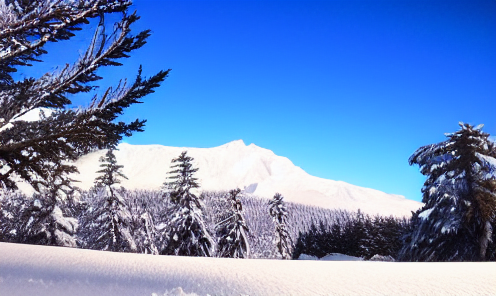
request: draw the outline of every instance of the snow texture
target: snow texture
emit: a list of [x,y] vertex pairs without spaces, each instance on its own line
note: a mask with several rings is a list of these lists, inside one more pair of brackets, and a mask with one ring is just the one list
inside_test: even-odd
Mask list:
[[298,260],[310,260],[331,261],[363,261],[363,258],[351,256],[343,254],[337,253],[332,253],[325,256],[319,259],[318,257],[302,253],[299,257]]
[[419,214],[419,217],[424,219],[428,219],[429,216],[433,210],[432,208],[430,209],[425,210]]
[[118,253],[55,247],[0,243],[0,294],[9,296],[24,295],[54,296],[63,295],[118,295],[122,296],[141,295],[346,295],[496,295],[496,269],[493,262],[461,263],[415,263],[348,261],[267,260],[166,256]]
[[[312,176],[293,164],[288,158],[275,155],[271,150],[265,149],[252,144],[246,146],[241,139],[218,147],[210,148],[197,148],[169,147],[158,145],[140,145],[120,144],[115,152],[118,163],[124,166],[123,172],[130,180],[122,180],[121,185],[128,189],[159,189],[166,178],[168,169],[172,160],[183,151],[188,151],[188,155],[194,157],[193,166],[200,169],[196,174],[202,190],[227,191],[236,188],[245,189],[243,193],[271,199],[276,192],[281,193],[287,202],[293,202],[333,209],[344,209],[354,211],[359,209],[364,213],[401,216],[410,216],[411,212],[421,207],[421,203],[406,199],[401,195],[387,194],[377,190],[355,186],[341,181],[335,181]],[[92,186],[99,166],[99,158],[104,155],[106,151],[96,151],[80,158],[76,163],[80,174],[70,176],[82,182],[75,185],[87,189]]]

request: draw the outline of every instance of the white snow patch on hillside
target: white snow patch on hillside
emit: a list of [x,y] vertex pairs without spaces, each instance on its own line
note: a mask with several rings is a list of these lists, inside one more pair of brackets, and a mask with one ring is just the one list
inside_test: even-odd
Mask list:
[[63,295],[106,295],[132,296],[138,295],[317,295],[496,295],[496,269],[493,262],[463,263],[410,263],[355,261],[325,261],[237,259],[144,255],[41,246],[0,243],[0,294],[9,296],[24,295],[54,296]]
[[[414,211],[421,207],[421,203],[406,199],[402,196],[385,193],[377,190],[355,186],[344,182],[324,179],[312,176],[293,164],[288,158],[275,155],[271,150],[265,149],[252,144],[247,145],[241,140],[237,140],[215,148],[202,148],[170,147],[158,145],[140,145],[120,144],[115,154],[119,164],[124,165],[123,172],[130,179],[122,181],[122,186],[131,189],[159,189],[166,179],[171,164],[171,160],[179,156],[181,152],[186,150],[194,159],[193,163],[199,170],[197,174],[202,190],[229,190],[237,188],[245,189],[254,195],[271,199],[276,192],[281,193],[287,201],[329,208],[339,208],[351,210],[360,209],[366,213],[387,215],[408,216]],[[99,158],[104,155],[105,151],[98,151],[82,157],[76,163],[80,173],[71,177],[82,182],[77,185],[87,190],[92,185],[99,169]]]

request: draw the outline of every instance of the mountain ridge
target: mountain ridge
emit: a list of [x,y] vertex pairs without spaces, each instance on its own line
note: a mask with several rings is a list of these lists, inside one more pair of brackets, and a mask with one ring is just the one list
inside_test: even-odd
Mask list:
[[[339,208],[353,211],[360,209],[364,212],[371,214],[393,215],[398,216],[407,216],[423,205],[418,202],[406,199],[399,195],[389,194],[373,189],[361,187],[341,181],[336,181],[312,176],[299,167],[294,165],[289,158],[277,155],[272,151],[254,144],[246,145],[243,140],[237,140],[212,148],[172,147],[159,145],[133,145],[125,143],[120,144],[115,152],[118,164],[123,165],[123,172],[130,180],[122,180],[121,185],[128,189],[159,189],[166,180],[167,174],[170,170],[171,160],[176,157],[183,151],[188,151],[188,155],[194,158],[193,165],[198,168],[197,176],[202,190],[228,190],[236,188],[242,188],[245,194],[250,194],[271,199],[276,192],[281,193],[287,201],[329,208]],[[92,186],[99,166],[99,158],[104,155],[105,151],[99,150],[82,157],[74,163],[81,173],[70,177],[82,181],[76,185],[86,190]]]

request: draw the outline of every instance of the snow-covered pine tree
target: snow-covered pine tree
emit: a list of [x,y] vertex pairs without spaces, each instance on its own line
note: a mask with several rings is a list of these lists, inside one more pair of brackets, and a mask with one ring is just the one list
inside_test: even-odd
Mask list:
[[94,236],[97,236],[95,240],[95,245],[89,247],[101,250],[108,250],[116,252],[122,251],[127,252],[136,252],[137,248],[131,232],[131,215],[127,205],[117,186],[120,182],[119,178],[127,178],[120,170],[124,167],[118,164],[114,153],[115,147],[111,147],[107,151],[106,155],[100,159],[102,169],[96,172],[101,174],[95,180],[95,186],[100,190],[104,192],[105,205],[95,210]]
[[18,243],[23,235],[22,229],[23,221],[23,214],[30,206],[28,199],[21,191],[13,191],[4,189],[0,189],[0,242],[5,242]]
[[[146,120],[138,120],[128,123],[116,121],[117,117],[128,107],[154,91],[166,77],[169,71],[162,71],[148,79],[143,79],[140,68],[133,83],[120,82],[116,88],[109,88],[100,95],[96,92],[88,108],[71,109],[71,98],[77,94],[96,91],[97,86],[93,83],[103,78],[95,72],[101,67],[122,65],[118,60],[129,56],[132,51],[144,45],[150,34],[149,29],[132,36],[130,26],[140,18],[134,13],[126,13],[133,1],[127,0],[33,0],[29,1],[3,0],[0,4],[0,185],[16,190],[16,177],[29,182],[39,193],[44,188],[49,188],[49,179],[71,186],[67,174],[77,172],[76,167],[66,163],[92,150],[106,148],[112,143],[116,143],[123,137],[142,130]],[[41,62],[41,57],[47,53],[45,45],[49,42],[54,42],[71,39],[91,19],[99,19],[99,24],[85,53],[74,64],[68,64],[59,71],[45,74],[39,78],[26,78],[16,81],[12,74],[20,66],[30,66],[34,62]],[[104,17],[110,13],[122,13],[122,18],[113,27],[111,32],[106,31]],[[39,120],[26,121],[35,114]]]
[[194,174],[199,168],[193,168],[192,163],[193,158],[188,156],[186,150],[177,158],[173,159],[169,179],[174,181],[164,183],[170,190],[170,198],[173,205],[172,217],[170,223],[170,228],[168,234],[169,239],[167,245],[160,254],[169,255],[198,256],[205,256],[209,257],[213,255],[213,242],[204,222],[203,207],[202,200],[192,191],[200,187]]
[[406,237],[406,241],[399,255],[399,260],[410,261],[455,261],[494,260],[496,254],[485,254],[489,247],[493,250],[495,242],[490,240],[495,226],[496,206],[496,145],[488,140],[489,134],[482,132],[483,125],[474,127],[469,124],[460,123],[461,130],[451,134],[446,134],[447,140],[439,143],[420,147],[409,159],[410,165],[419,164],[421,173],[428,176],[422,189],[424,206],[413,215],[411,228]]
[[77,219],[73,218],[69,210],[65,206],[64,200],[67,198],[66,194],[70,193],[67,185],[69,181],[58,178],[62,171],[55,167],[53,175],[48,176],[48,180],[46,180],[46,186],[36,193],[31,200],[27,201],[30,205],[22,210],[20,223],[21,227],[17,242],[22,243],[71,247],[77,247],[76,233],[78,228],[78,223]]
[[250,254],[250,249],[247,234],[249,230],[244,219],[242,212],[242,205],[239,198],[240,188],[229,191],[230,211],[229,215],[223,220],[216,225],[217,234],[219,238],[217,243],[219,257],[236,258],[249,258]]
[[156,248],[155,240],[156,232],[154,223],[152,218],[150,214],[146,211],[140,216],[141,226],[137,233],[138,237],[139,235],[140,241],[139,248],[141,253],[147,254],[158,255],[159,253],[157,246]]
[[291,245],[292,243],[290,235],[287,229],[287,219],[288,213],[285,205],[283,201],[283,197],[280,193],[276,193],[273,198],[273,199],[269,201],[269,214],[273,217],[273,221],[275,225],[276,239],[275,243],[276,243],[277,248],[283,259],[291,259]]
[[131,201],[132,204],[130,209],[132,218],[132,228],[135,240],[137,246],[137,250],[139,253],[157,255],[159,254],[159,252],[155,242],[156,234],[156,229],[153,218],[151,214],[146,200],[135,198],[134,197]]

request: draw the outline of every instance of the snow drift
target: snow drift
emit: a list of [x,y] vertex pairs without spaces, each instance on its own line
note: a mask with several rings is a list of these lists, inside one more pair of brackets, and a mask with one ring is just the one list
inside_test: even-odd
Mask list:
[[[229,190],[237,188],[243,189],[245,193],[267,198],[272,198],[276,192],[281,193],[287,201],[333,209],[337,208],[351,210],[360,209],[364,212],[372,214],[392,215],[401,216],[407,215],[421,207],[421,203],[406,199],[401,195],[387,194],[377,190],[356,186],[340,181],[335,181],[312,176],[293,164],[288,158],[275,155],[271,150],[265,149],[252,144],[246,146],[242,140],[237,140],[218,147],[210,148],[169,147],[158,145],[138,145],[120,144],[115,152],[118,163],[124,165],[123,172],[130,180],[122,180],[122,185],[128,189],[159,189],[166,179],[173,158],[178,157],[182,151],[188,151],[188,155],[194,158],[193,164],[200,169],[197,173],[202,190]],[[81,158],[75,163],[81,173],[71,177],[82,182],[75,184],[84,189],[91,187],[99,169],[99,158],[104,155],[106,151],[96,151]]]
[[0,243],[0,294],[12,296],[21,295],[74,295],[117,295],[121,296],[142,295],[356,295],[496,295],[494,262],[476,263],[415,263],[348,261],[262,260],[194,257],[162,256],[108,252],[56,247]]

